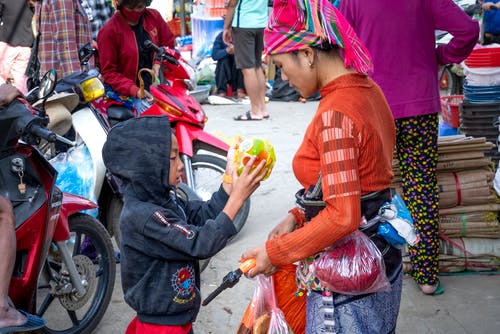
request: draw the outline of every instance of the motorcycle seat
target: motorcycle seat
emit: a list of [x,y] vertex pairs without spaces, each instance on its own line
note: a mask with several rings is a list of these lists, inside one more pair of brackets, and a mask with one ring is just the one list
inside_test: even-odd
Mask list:
[[112,106],[107,109],[107,114],[108,120],[111,126],[113,126],[117,123],[134,117],[135,116],[132,110],[129,109],[125,107],[119,106]]

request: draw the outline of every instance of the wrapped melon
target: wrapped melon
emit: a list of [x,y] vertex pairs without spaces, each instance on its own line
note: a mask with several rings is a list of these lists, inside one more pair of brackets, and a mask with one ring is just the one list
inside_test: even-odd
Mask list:
[[262,160],[266,160],[265,167],[268,169],[263,180],[267,179],[270,175],[276,161],[276,158],[273,146],[268,139],[254,138],[240,139],[238,144],[237,142],[235,146],[234,158],[233,162],[239,176],[242,172],[244,167],[253,156],[257,157],[255,165],[259,164]]

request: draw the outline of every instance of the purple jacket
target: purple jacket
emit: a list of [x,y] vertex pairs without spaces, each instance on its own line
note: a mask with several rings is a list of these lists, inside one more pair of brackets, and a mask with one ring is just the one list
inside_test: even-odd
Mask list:
[[[438,79],[438,65],[461,62],[467,57],[477,43],[479,35],[479,24],[468,16],[451,0],[406,0],[402,1],[386,0],[341,0],[339,8],[371,53],[374,65],[372,77],[381,87],[388,101],[395,119],[435,113],[440,110]],[[449,32],[454,38],[446,45],[442,45],[436,48],[435,41],[435,29]]]

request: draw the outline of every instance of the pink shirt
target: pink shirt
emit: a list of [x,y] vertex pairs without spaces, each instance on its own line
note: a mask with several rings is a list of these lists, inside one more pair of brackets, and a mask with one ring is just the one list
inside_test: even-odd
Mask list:
[[[459,63],[467,57],[477,42],[479,35],[479,25],[462,11],[452,0],[406,0],[402,1],[386,0],[340,0],[339,9],[351,24],[361,40],[371,53],[374,66],[372,77],[382,89],[390,106],[395,119],[435,113],[440,110],[438,79],[438,64]],[[435,47],[435,30],[447,31],[453,35],[453,39],[446,45]]]

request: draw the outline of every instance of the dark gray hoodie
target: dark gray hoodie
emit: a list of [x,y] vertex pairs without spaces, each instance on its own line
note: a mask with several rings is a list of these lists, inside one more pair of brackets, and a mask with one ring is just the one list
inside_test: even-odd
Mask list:
[[171,145],[171,129],[168,117],[139,117],[118,124],[111,129],[103,149],[104,163],[110,172],[121,179],[124,204],[120,219],[120,226],[122,238],[121,249],[121,267],[122,285],[126,302],[137,312],[139,320],[143,322],[164,325],[181,325],[194,321],[199,310],[201,298],[199,289],[200,283],[199,270],[197,260],[213,256],[226,245],[228,239],[237,232],[231,220],[222,210],[229,197],[221,187],[208,202],[196,201],[185,202],[177,198],[168,182]]

